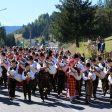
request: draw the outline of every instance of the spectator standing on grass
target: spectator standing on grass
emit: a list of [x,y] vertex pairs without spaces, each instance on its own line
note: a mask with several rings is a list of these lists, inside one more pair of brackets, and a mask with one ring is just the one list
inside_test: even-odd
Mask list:
[[101,52],[102,54],[105,50],[105,43],[104,38],[101,43]]
[[101,52],[101,37],[99,36],[96,41],[97,45],[97,48],[98,52]]

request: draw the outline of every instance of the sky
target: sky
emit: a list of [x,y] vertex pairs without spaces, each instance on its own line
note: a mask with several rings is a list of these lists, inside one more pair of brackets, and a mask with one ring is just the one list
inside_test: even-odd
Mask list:
[[[1,25],[6,26],[20,26],[24,24],[25,25],[29,23],[34,21],[34,20],[38,18],[38,16],[45,13],[49,13],[51,15],[53,11],[56,11],[55,5],[58,4],[59,4],[59,0],[0,0],[0,10],[6,8],[7,8],[7,10],[1,11],[0,12],[0,21]],[[97,0],[92,0],[94,4]]]

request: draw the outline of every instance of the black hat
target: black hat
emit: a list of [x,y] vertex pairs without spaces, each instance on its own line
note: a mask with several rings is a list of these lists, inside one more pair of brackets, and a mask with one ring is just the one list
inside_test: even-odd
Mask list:
[[6,55],[3,51],[1,55],[3,56],[7,56]]
[[34,59],[33,58],[32,56],[28,56],[27,60],[29,61]]
[[79,58],[78,54],[74,54],[73,57],[74,58]]
[[68,59],[67,56],[66,57],[64,54],[63,59]]
[[107,64],[108,63],[112,62],[112,61],[109,57],[107,60]]
[[30,66],[28,63],[25,63],[25,67]]

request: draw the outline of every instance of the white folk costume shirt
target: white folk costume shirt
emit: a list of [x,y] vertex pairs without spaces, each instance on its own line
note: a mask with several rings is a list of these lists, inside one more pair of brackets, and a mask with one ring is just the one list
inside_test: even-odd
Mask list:
[[[33,71],[31,70],[27,73],[30,75],[31,79],[34,79],[35,77],[35,75]],[[26,80],[27,76],[26,77],[23,71],[22,76],[22,80]]]
[[104,68],[102,64],[103,63],[99,63],[98,66],[99,66],[102,71]]
[[[93,73],[89,71],[85,71],[89,74],[87,75],[91,74],[92,76],[92,80],[93,82],[96,78],[96,75],[93,71]],[[83,80],[85,81],[90,80],[85,74],[84,72],[83,74]]]
[[53,56],[52,62],[53,60],[53,62],[55,66],[58,62],[58,59],[54,57]]
[[[19,65],[16,66],[15,74],[18,74]],[[11,68],[13,67],[9,67],[7,71],[7,76],[11,75],[9,74],[10,68]]]
[[77,64],[77,66],[80,70],[81,71],[85,69],[84,65],[80,62]]
[[99,63],[98,65],[101,70],[106,74],[108,73],[108,69],[105,69],[107,68],[103,66],[102,63]]
[[41,68],[40,64],[35,61],[29,66],[35,69],[37,71],[34,72],[33,70],[34,74],[39,72],[40,70],[40,66]]
[[6,58],[2,59],[1,57],[0,62],[0,64],[6,68],[7,70],[10,66],[10,63],[8,59]]
[[109,84],[111,84],[112,86],[112,76],[110,75],[108,76]]

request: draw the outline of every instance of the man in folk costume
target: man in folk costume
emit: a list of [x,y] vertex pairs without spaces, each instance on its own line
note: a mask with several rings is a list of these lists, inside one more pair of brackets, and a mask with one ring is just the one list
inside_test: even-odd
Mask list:
[[108,77],[109,82],[110,94],[110,102],[112,105],[112,69],[111,67],[110,71],[109,75],[110,74]]
[[82,76],[81,78],[82,74],[81,76],[80,72],[81,74],[81,70],[79,66],[78,68],[79,56],[78,54],[74,54],[73,59],[74,57],[75,63],[74,70],[76,70],[76,74],[75,75],[77,74],[78,77],[75,77],[76,81],[76,89],[78,92],[78,94],[76,98],[77,98],[78,100],[81,95],[81,80]]
[[5,82],[4,83],[4,86],[7,87],[7,71],[8,67],[10,64],[10,63],[6,57],[6,53],[4,52],[2,52],[1,57],[1,64],[2,72],[1,83]]
[[12,74],[10,74],[10,71],[13,70],[16,75],[18,72],[17,62],[14,60],[12,60],[11,63],[11,67],[8,68],[8,73],[7,71],[8,79],[8,86],[9,96],[10,100],[13,100],[15,97],[15,93],[16,85],[17,81],[13,78]]
[[[71,59],[69,62],[68,67],[69,67],[67,71],[68,81],[68,83],[67,96],[71,97],[70,98],[70,102],[72,103],[74,98],[77,96],[78,96],[78,92],[76,88],[76,78],[75,80],[74,76],[70,75],[70,72],[69,71],[73,68],[74,68],[75,65],[78,61],[78,59]],[[74,74],[75,76],[75,73]]]
[[89,104],[92,96],[93,89],[93,85],[92,81],[96,79],[96,74],[95,76],[94,71],[93,73],[90,69],[91,66],[90,63],[87,63],[86,65],[86,69],[83,74],[83,79],[85,82],[85,86],[86,96],[85,100],[86,104]]
[[35,75],[33,71],[31,69],[30,71],[30,66],[27,62],[25,65],[25,69],[22,74],[23,84],[24,100],[28,99],[26,98],[27,92],[28,94],[29,103],[31,100],[31,94],[32,82],[33,78],[34,80],[34,75]]
[[[95,100],[96,98],[96,94],[98,86],[99,80],[99,78],[96,74],[96,78],[93,82],[93,96]],[[93,58],[92,61],[92,69],[94,70],[96,67],[100,69],[98,65],[97,66],[97,62],[95,58]]]
[[63,90],[65,86],[64,87],[65,79],[65,72],[63,70],[64,65],[65,67],[65,63],[62,62],[62,58],[64,57],[60,56],[59,56],[58,60],[57,69],[58,69],[57,74],[57,81],[58,89],[57,87],[58,95],[59,97],[62,93],[62,89]]
[[106,95],[108,88],[109,90],[108,79],[108,73],[107,75],[108,71],[106,68],[106,65],[103,60],[102,57],[98,57],[98,66],[100,67],[101,71],[103,71],[106,75],[104,79],[101,79],[102,83],[102,88],[104,96]]
[[38,77],[38,84],[40,96],[44,103],[44,99],[48,99],[47,95],[50,93],[50,88],[51,84],[50,86],[50,82],[49,78],[50,80],[49,76],[48,69],[45,62],[45,54],[44,53],[40,53],[39,65],[40,64],[41,65]]
[[110,68],[108,73],[109,73],[108,79],[109,83],[110,95],[110,102],[112,105],[112,60],[110,59],[109,58],[108,63],[109,68]]
[[39,71],[37,67],[37,62],[34,61],[32,56],[29,56],[28,58],[28,62],[30,65],[31,69],[34,73],[35,75],[35,79],[32,80],[32,92],[34,96],[35,94],[37,83],[36,76],[37,78],[36,74],[37,76]]
[[[21,55],[19,55],[18,60],[18,72],[21,76],[25,68],[24,65],[25,67],[25,62],[23,60],[23,56]],[[19,87],[23,85],[23,82],[18,82],[17,85]]]
[[[55,74],[49,73],[50,81],[51,84],[54,91],[55,93],[57,91],[56,86],[56,72]],[[55,65],[52,60],[53,58],[52,59],[52,54],[49,54],[46,58],[46,63],[49,69],[50,65],[51,66],[55,67]]]

